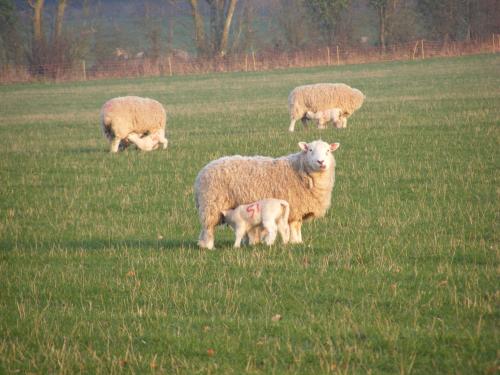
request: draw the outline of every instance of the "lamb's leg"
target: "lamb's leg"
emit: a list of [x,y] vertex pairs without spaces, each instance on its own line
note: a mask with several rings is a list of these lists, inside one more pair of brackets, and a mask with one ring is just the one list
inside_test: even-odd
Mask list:
[[165,136],[165,129],[161,129],[157,132],[158,138],[158,142],[162,144],[164,150],[165,149],[166,149],[168,145],[168,141],[166,137]]
[[301,225],[302,225],[301,221],[295,221],[290,223],[290,242],[293,243],[302,243],[301,229]]
[[245,226],[237,226],[235,229],[235,233],[236,237],[234,245],[235,248],[239,248],[241,246],[241,242],[246,233],[246,229]]
[[276,224],[274,220],[270,220],[272,221],[267,221],[263,222],[263,226],[267,229],[268,233],[265,238],[265,241],[268,246],[272,245],[275,241],[277,234],[277,228]]
[[116,137],[111,141],[110,152],[114,153],[118,152],[121,140],[120,138]]
[[282,218],[280,218],[278,222],[278,232],[279,232],[282,239],[283,244],[287,244],[289,242],[290,238],[290,229],[288,223]]
[[134,133],[130,133],[127,137],[128,140],[132,142],[140,149],[144,151],[150,151],[154,149],[155,143],[151,135],[141,138],[138,134]]
[[209,250],[213,249],[214,245],[214,229],[216,229],[212,226],[210,227],[203,227],[199,237],[198,246],[202,248],[205,248]]
[[346,117],[342,117],[342,121],[341,119],[342,124],[342,128],[346,128],[347,126],[347,119]]

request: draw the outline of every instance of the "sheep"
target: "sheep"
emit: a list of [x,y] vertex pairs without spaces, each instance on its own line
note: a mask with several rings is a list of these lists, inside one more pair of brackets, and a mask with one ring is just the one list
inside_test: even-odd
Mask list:
[[365,98],[364,94],[360,91],[342,83],[321,83],[309,85],[299,86],[292,90],[288,98],[289,109],[291,120],[289,128],[290,133],[294,131],[296,121],[300,119],[305,127],[307,120],[307,110],[315,113],[333,108],[340,108],[342,112],[342,117],[345,118],[345,128],[347,124],[347,118],[358,109],[361,107]]
[[334,108],[316,112],[307,111],[306,115],[307,119],[314,120],[318,120],[318,129],[325,129],[326,125],[329,121],[333,121],[334,126],[337,128],[341,128],[346,127],[346,118],[342,116],[342,110],[339,108]]
[[335,159],[332,153],[340,147],[339,143],[329,144],[318,139],[310,143],[299,142],[300,152],[274,159],[260,156],[248,157],[238,155],[225,157],[212,161],[200,170],[195,180],[194,190],[196,206],[202,228],[199,238],[198,245],[202,248],[212,249],[214,245],[214,233],[215,227],[223,222],[223,212],[241,205],[268,198],[282,199],[289,203],[290,243],[302,243],[301,225],[303,220],[323,217],[330,206],[331,194],[335,179]]
[[160,142],[163,146],[163,149],[167,148],[168,141],[165,137],[165,130],[167,117],[164,107],[156,100],[134,96],[126,96],[124,97],[117,97],[109,100],[103,105],[100,115],[100,120],[101,128],[105,136],[111,143],[111,152],[115,152],[126,147],[131,142],[137,145],[137,147],[145,151],[149,151],[157,148]]
[[[242,240],[247,235],[249,235],[251,244],[259,241],[261,229],[266,231],[265,239],[266,245],[272,245],[276,238],[278,230],[285,245],[289,240],[289,228],[288,224],[289,212],[289,205],[287,201],[276,199],[264,199],[245,205],[241,205],[233,209],[221,211],[224,217],[224,222],[228,224],[234,229],[236,237],[234,247],[239,248]],[[257,236],[257,240],[251,235]]]

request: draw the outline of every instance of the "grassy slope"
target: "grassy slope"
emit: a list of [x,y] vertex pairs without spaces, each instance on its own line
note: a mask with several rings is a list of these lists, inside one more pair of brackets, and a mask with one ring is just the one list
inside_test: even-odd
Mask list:
[[[192,372],[365,373],[482,373],[495,368],[498,343],[498,180],[500,100],[499,55],[255,73],[59,84],[0,86],[0,248],[0,373],[13,371],[51,373],[143,371]],[[303,225],[304,245],[232,249],[232,232],[221,228],[216,235],[217,252],[204,252],[195,248],[199,227],[192,197],[192,184],[198,170],[210,160],[229,153],[279,155],[297,151],[297,141],[321,138],[342,143],[337,158],[337,181],[327,218]],[[168,127],[169,151],[143,154],[132,150],[111,156],[97,124],[98,110],[106,98],[128,94],[151,96],[165,103],[171,115]],[[346,131],[299,130],[289,135],[286,96],[298,84],[340,80],[360,89],[368,96],[364,107],[353,116]],[[272,322],[274,314],[282,314],[283,320]]]

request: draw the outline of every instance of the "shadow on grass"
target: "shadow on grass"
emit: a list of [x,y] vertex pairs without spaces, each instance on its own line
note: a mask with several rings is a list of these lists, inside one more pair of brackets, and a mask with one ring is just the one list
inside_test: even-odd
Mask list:
[[23,250],[39,251],[50,250],[72,250],[76,251],[85,250],[91,251],[108,250],[135,249],[156,251],[185,249],[183,250],[194,250],[198,249],[197,240],[165,239],[159,240],[147,239],[143,240],[133,239],[118,240],[102,239],[93,239],[89,240],[68,240],[37,242],[0,240],[0,250],[6,251]]

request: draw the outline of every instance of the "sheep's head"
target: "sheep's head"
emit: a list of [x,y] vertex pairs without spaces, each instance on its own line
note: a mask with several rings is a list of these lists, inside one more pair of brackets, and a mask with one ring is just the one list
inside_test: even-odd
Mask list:
[[302,151],[307,169],[310,171],[317,171],[321,172],[330,170],[330,168],[334,162],[334,158],[332,153],[339,148],[340,144],[336,143],[329,144],[320,140],[319,140],[308,143],[304,142],[299,142],[299,146]]

